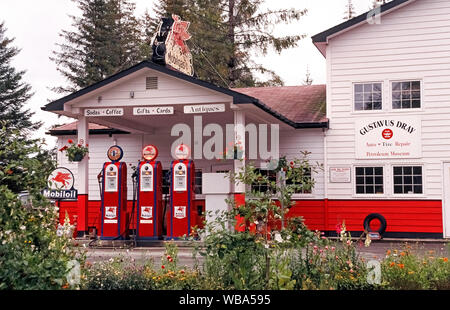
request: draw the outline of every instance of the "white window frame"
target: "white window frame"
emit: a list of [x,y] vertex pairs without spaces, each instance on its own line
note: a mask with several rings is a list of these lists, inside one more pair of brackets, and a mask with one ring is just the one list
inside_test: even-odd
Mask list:
[[[315,186],[313,186],[310,193],[293,193],[292,195],[292,199],[299,200],[297,199],[312,198],[315,196]],[[315,185],[317,185],[317,176],[316,178],[317,172],[313,171],[312,167],[311,170],[311,179],[312,179],[316,181]],[[277,182],[279,182],[280,181],[279,174],[277,174]]]
[[[388,188],[389,188],[387,180],[387,168],[385,164],[375,163],[359,163],[357,164],[353,164],[352,167],[352,182],[351,182],[353,189],[352,188],[353,198],[385,198],[389,196]],[[383,170],[383,194],[368,194],[366,193],[362,194],[358,194],[356,190],[356,168],[367,168],[365,167],[376,168],[381,167]]]
[[[388,99],[389,104],[387,107],[386,112],[395,113],[420,112],[424,110],[424,83],[422,78],[412,78],[410,79],[395,79],[389,80],[389,101]],[[392,99],[393,93],[393,83],[411,82],[415,82],[416,81],[420,82],[420,101],[421,105],[420,108],[393,109],[393,97]]]
[[[362,81],[352,82],[351,85],[351,90],[352,114],[368,114],[384,112],[386,107],[385,104],[385,89],[386,89],[385,85],[385,81],[381,80],[377,81]],[[381,94],[382,92],[381,101],[381,109],[379,110],[356,110],[355,105],[355,85],[358,84],[374,84],[376,83],[380,83],[381,85]]]
[[[391,163],[390,166],[390,178],[392,183],[391,188],[392,192],[391,193],[392,197],[401,198],[422,198],[426,197],[426,186],[427,182],[426,177],[426,166],[424,163],[406,162],[402,162],[398,163]],[[394,167],[422,167],[422,193],[420,194],[413,194],[415,193],[409,194],[402,193],[400,194],[396,194],[394,190]]]

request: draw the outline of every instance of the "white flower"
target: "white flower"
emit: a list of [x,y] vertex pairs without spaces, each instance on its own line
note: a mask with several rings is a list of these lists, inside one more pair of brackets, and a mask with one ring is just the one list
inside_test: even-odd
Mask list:
[[278,242],[283,242],[283,240],[280,234],[279,233],[275,233],[275,235],[274,240]]
[[5,234],[9,235],[12,231],[11,230],[7,230],[6,232],[5,230]]
[[23,225],[21,226],[20,227],[21,230],[25,230],[26,228],[27,227]]

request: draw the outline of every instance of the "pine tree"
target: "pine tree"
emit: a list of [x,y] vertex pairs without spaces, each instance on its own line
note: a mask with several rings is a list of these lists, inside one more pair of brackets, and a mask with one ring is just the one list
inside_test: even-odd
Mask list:
[[313,81],[313,79],[311,77],[311,73],[309,67],[310,66],[307,66],[307,70],[305,75],[305,79],[303,81],[303,85],[312,85]]
[[[265,56],[271,48],[279,53],[288,48],[296,46],[302,35],[284,36],[273,36],[271,26],[281,23],[288,23],[298,20],[305,14],[306,10],[285,9],[271,10],[262,10],[264,1],[258,0],[159,0],[156,12],[157,19],[169,16],[173,13],[192,23],[189,28],[192,37],[187,43],[190,47],[194,57],[194,69],[198,78],[226,87],[245,87],[275,85],[282,85],[283,83],[280,77],[273,72],[254,62],[251,53],[259,53]],[[259,74],[268,77],[265,81],[261,81],[257,76]]]
[[348,0],[348,2],[346,6],[345,17],[344,15],[344,20],[348,20],[353,18],[354,16],[355,18],[355,10],[353,5],[352,0]]
[[60,87],[53,89],[58,92],[73,92],[102,80],[111,75],[127,68],[142,60],[142,41],[139,22],[134,15],[135,4],[127,0],[71,0],[76,2],[82,13],[81,17],[71,16],[73,20],[74,31],[63,30],[59,35],[66,41],[61,44],[57,44],[61,50],[52,52],[55,56],[51,58],[57,65],[57,69],[69,82],[69,87]]
[[388,0],[373,0],[372,5],[372,9],[376,8],[387,3],[388,2],[390,1]]
[[6,37],[6,29],[3,21],[0,25],[0,123],[2,120],[7,129],[28,130],[33,130],[38,129],[41,125],[41,123],[35,123],[30,120],[33,114],[29,109],[24,109],[24,105],[32,96],[30,85],[22,81],[25,71],[18,71],[11,65],[12,59],[21,51],[17,48],[9,45],[15,40]]

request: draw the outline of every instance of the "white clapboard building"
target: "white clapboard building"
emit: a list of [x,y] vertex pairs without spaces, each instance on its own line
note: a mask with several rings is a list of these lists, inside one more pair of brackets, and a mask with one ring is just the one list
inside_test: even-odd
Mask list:
[[[106,153],[109,147],[116,144],[123,148],[125,155],[123,160],[134,167],[140,159],[143,147],[149,144],[157,145],[163,169],[167,170],[172,159],[171,153],[174,143],[178,141],[190,146],[196,167],[196,206],[203,211],[216,208],[206,202],[210,194],[219,193],[238,198],[246,191],[242,186],[214,189],[219,185],[202,182],[215,173],[239,170],[248,160],[223,160],[202,157],[202,149],[210,140],[216,124],[225,132],[228,123],[231,127],[231,141],[224,138],[223,149],[230,142],[245,145],[247,159],[252,139],[245,133],[244,126],[257,128],[260,140],[268,136],[270,150],[273,124],[279,129],[279,142],[273,144],[280,156],[299,157],[301,151],[310,151],[309,160],[322,164],[324,169],[312,175],[316,182],[314,189],[294,194],[296,202],[288,214],[303,216],[309,228],[335,233],[337,225],[344,223],[350,231],[359,232],[364,231],[364,221],[370,215],[376,220],[386,221],[384,237],[450,237],[450,80],[450,2],[445,0],[395,0],[314,36],[312,40],[327,62],[327,85],[225,89],[146,60],[93,85],[46,105],[43,110],[77,119],[74,123],[53,127],[48,133],[58,137],[58,149],[66,145],[68,139],[88,142],[90,156],[78,164],[69,162],[62,152],[58,152],[58,164],[73,171],[79,195],[78,201],[61,202],[61,219],[66,212],[78,216],[79,230],[85,231],[99,224],[100,197],[97,176],[107,158]],[[184,124],[191,129],[191,136],[181,142],[179,132],[174,132],[177,124]],[[255,161],[263,172],[275,177],[259,153]],[[130,204],[133,196],[130,184],[127,196]],[[166,194],[169,186],[165,182],[164,186]],[[128,180],[131,185],[131,171]]]

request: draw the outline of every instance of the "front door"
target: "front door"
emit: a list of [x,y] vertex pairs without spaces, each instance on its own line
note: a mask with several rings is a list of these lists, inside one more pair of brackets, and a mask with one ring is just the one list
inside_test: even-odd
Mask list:
[[443,213],[444,237],[446,238],[450,238],[450,163],[444,163],[444,186],[443,190],[444,198]]

